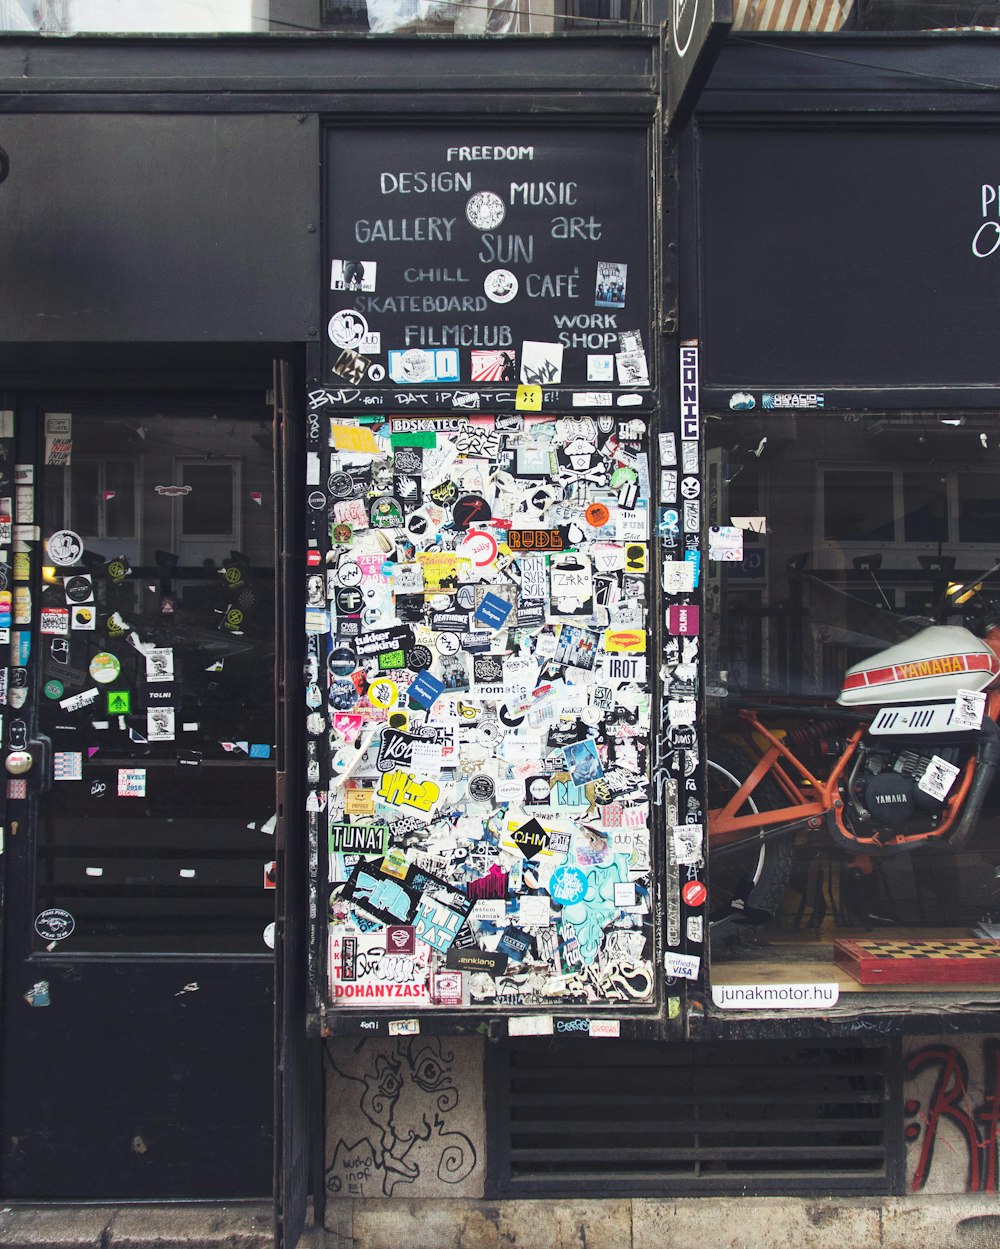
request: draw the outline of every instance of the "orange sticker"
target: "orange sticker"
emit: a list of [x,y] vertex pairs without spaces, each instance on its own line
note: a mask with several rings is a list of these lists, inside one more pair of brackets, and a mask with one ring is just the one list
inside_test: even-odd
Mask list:
[[588,523],[595,528],[601,527],[607,523],[610,517],[610,513],[608,507],[602,503],[593,503],[586,508],[585,516]]

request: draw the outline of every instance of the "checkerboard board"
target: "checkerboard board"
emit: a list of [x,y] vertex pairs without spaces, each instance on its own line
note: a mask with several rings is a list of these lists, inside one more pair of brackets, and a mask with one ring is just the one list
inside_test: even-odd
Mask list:
[[834,961],[863,985],[894,984],[1000,984],[1000,943],[978,938],[962,939],[895,939],[835,940],[834,945]]

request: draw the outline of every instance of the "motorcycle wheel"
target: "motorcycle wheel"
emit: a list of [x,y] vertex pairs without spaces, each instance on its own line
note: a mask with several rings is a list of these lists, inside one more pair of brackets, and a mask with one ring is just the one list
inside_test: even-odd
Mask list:
[[[742,898],[745,906],[776,914],[791,876],[793,849],[791,837],[776,838],[756,845],[750,844],[740,851],[722,855],[714,862],[711,856],[711,834],[709,830],[709,927],[712,955],[717,956],[733,953],[752,940],[757,928],[731,909],[734,898]],[[719,745],[713,748],[712,757],[707,762],[708,805],[711,810],[722,806],[744,781],[751,770],[751,762],[737,749]],[[781,793],[773,782],[764,779],[738,814],[769,810],[784,805]]]

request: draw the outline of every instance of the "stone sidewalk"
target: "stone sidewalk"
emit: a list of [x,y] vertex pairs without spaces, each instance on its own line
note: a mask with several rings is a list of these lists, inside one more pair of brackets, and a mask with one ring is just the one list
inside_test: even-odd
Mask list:
[[[1000,1197],[908,1197],[879,1199],[733,1198],[502,1201],[392,1200],[331,1202],[325,1229],[307,1227],[301,1249],[1000,1249]],[[272,1249],[273,1233],[270,1205],[242,1203],[153,1206],[0,1206],[0,1249]]]
[[0,1206],[0,1249],[270,1249],[273,1243],[272,1209],[269,1203],[238,1203],[230,1204],[200,1204],[104,1206]]

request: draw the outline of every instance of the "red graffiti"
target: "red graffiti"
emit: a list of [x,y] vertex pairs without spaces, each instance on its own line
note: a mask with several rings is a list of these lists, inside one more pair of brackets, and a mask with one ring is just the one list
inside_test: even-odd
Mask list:
[[[919,1191],[925,1186],[933,1159],[940,1123],[945,1120],[951,1123],[964,1139],[968,1153],[967,1191],[971,1193],[996,1192],[998,1177],[998,1149],[997,1132],[1000,1121],[1000,1044],[993,1040],[984,1043],[984,1072],[985,1098],[978,1107],[973,1107],[969,1085],[968,1067],[963,1057],[954,1047],[937,1044],[927,1046],[911,1054],[907,1061],[907,1069],[912,1077],[935,1065],[940,1067],[923,1122],[923,1139],[911,1186],[912,1191]],[[921,1103],[911,1099],[906,1102],[905,1111],[908,1116],[917,1116]],[[915,1141],[920,1135],[920,1125],[910,1123],[906,1130],[907,1138]]]

